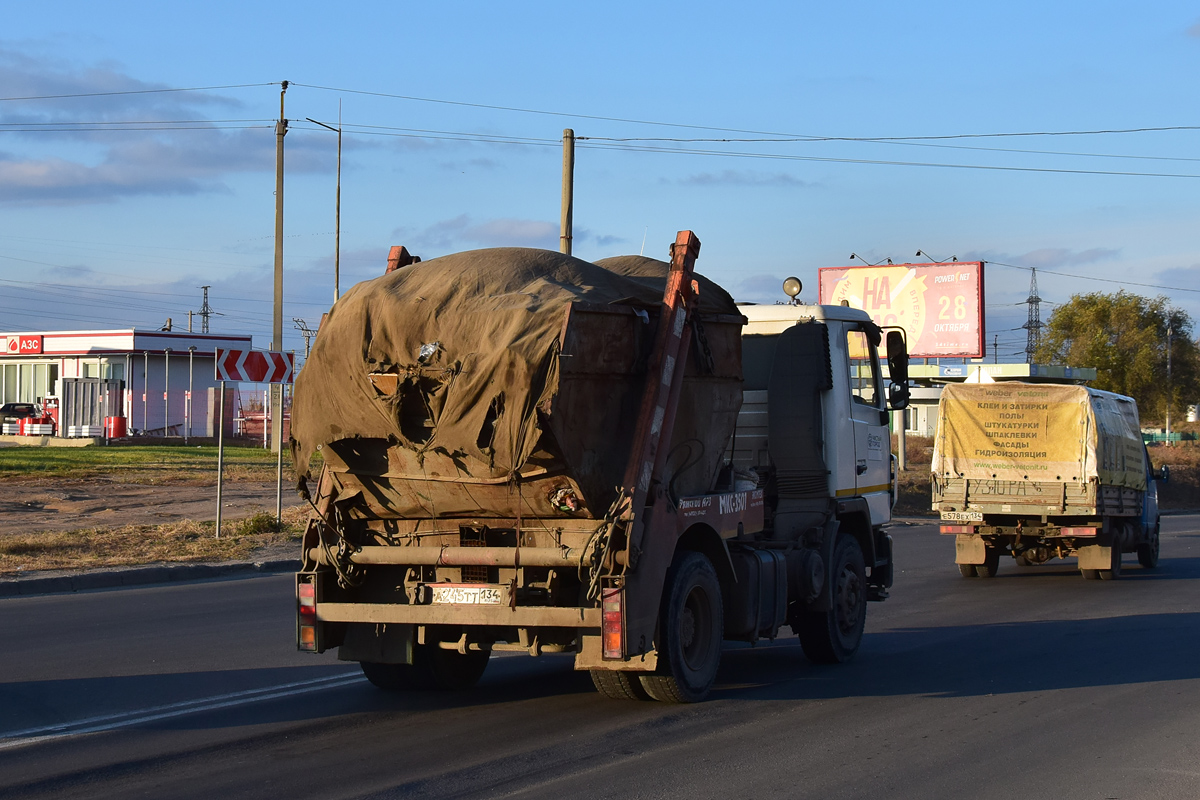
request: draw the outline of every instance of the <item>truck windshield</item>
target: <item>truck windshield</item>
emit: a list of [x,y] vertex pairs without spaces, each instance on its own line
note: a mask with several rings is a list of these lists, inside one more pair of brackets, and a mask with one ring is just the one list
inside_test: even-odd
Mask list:
[[858,330],[849,330],[847,334],[847,351],[849,358],[849,373],[852,395],[855,401],[865,405],[878,406],[877,376],[878,368],[875,353],[865,332]]

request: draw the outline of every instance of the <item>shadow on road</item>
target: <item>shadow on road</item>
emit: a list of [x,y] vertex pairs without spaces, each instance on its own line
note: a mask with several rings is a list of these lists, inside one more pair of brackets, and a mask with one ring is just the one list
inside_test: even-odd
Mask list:
[[1200,679],[1200,639],[1194,634],[1200,624],[1200,613],[1169,613],[1086,619],[901,629],[867,635],[856,659],[848,665],[824,666],[808,663],[796,641],[782,641],[771,647],[725,651],[719,683],[732,686],[717,693],[727,694],[745,686],[758,699],[825,699],[845,697],[919,695],[934,697],[958,697]]

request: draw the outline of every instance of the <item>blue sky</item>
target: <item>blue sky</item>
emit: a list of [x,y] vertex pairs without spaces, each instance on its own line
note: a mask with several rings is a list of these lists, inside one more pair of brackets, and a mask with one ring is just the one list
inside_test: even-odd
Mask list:
[[[868,142],[847,139],[1200,126],[1200,5],[1182,3],[853,4],[553,3],[399,3],[359,5],[214,3],[184,9],[177,3],[65,3],[9,9],[0,36],[0,98],[257,84],[205,91],[0,101],[0,331],[178,324],[200,305],[200,284],[212,284],[213,330],[252,333],[266,347],[270,328],[274,169],[272,118],[278,114],[278,81],[289,79],[285,243],[287,346],[303,347],[290,318],[317,321],[332,299],[335,136],[304,121],[306,116],[336,125],[340,100],[345,136],[342,201],[342,289],[382,272],[389,245],[403,244],[424,257],[494,245],[557,246],[562,128],[580,135],[576,176],[576,254],[587,259],[640,251],[662,258],[677,229],[692,228],[704,242],[699,267],[743,300],[772,301],[788,274],[802,278],[805,300],[815,299],[817,268],[847,264],[851,251],[870,259],[913,260],[918,247],[939,258],[987,259],[988,342],[998,333],[1002,360],[1022,350],[1029,272],[1001,264],[1038,267],[1041,296],[1053,304],[1084,290],[1162,294],[1200,320],[1200,130]],[[670,139],[767,138],[762,132],[843,141],[681,142]],[[1196,177],[1079,174],[1027,170],[1158,173]]]

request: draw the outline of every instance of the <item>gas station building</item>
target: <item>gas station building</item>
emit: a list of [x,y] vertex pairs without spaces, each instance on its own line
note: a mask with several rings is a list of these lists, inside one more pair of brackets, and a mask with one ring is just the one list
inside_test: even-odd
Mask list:
[[5,349],[0,358],[0,402],[36,403],[55,419],[59,435],[98,435],[109,418],[124,420],[116,424],[130,433],[161,435],[216,436],[215,413],[219,396],[215,374],[215,349],[252,350],[252,338],[247,336],[125,329],[113,330],[0,333]]

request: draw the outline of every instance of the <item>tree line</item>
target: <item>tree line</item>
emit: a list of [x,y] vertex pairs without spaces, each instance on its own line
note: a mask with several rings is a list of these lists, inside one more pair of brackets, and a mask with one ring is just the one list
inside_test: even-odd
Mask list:
[[[1142,420],[1162,420],[1170,403],[1172,420],[1183,421],[1186,405],[1200,403],[1200,348],[1194,338],[1194,323],[1187,313],[1170,305],[1168,298],[1162,296],[1152,299],[1122,291],[1115,294],[1096,293],[1078,294],[1055,309],[1045,327],[1035,357],[1038,362],[1097,369],[1097,378],[1089,384],[1096,388],[1126,395],[1136,399]],[[1168,380],[1168,346],[1170,361],[1170,374]]]

